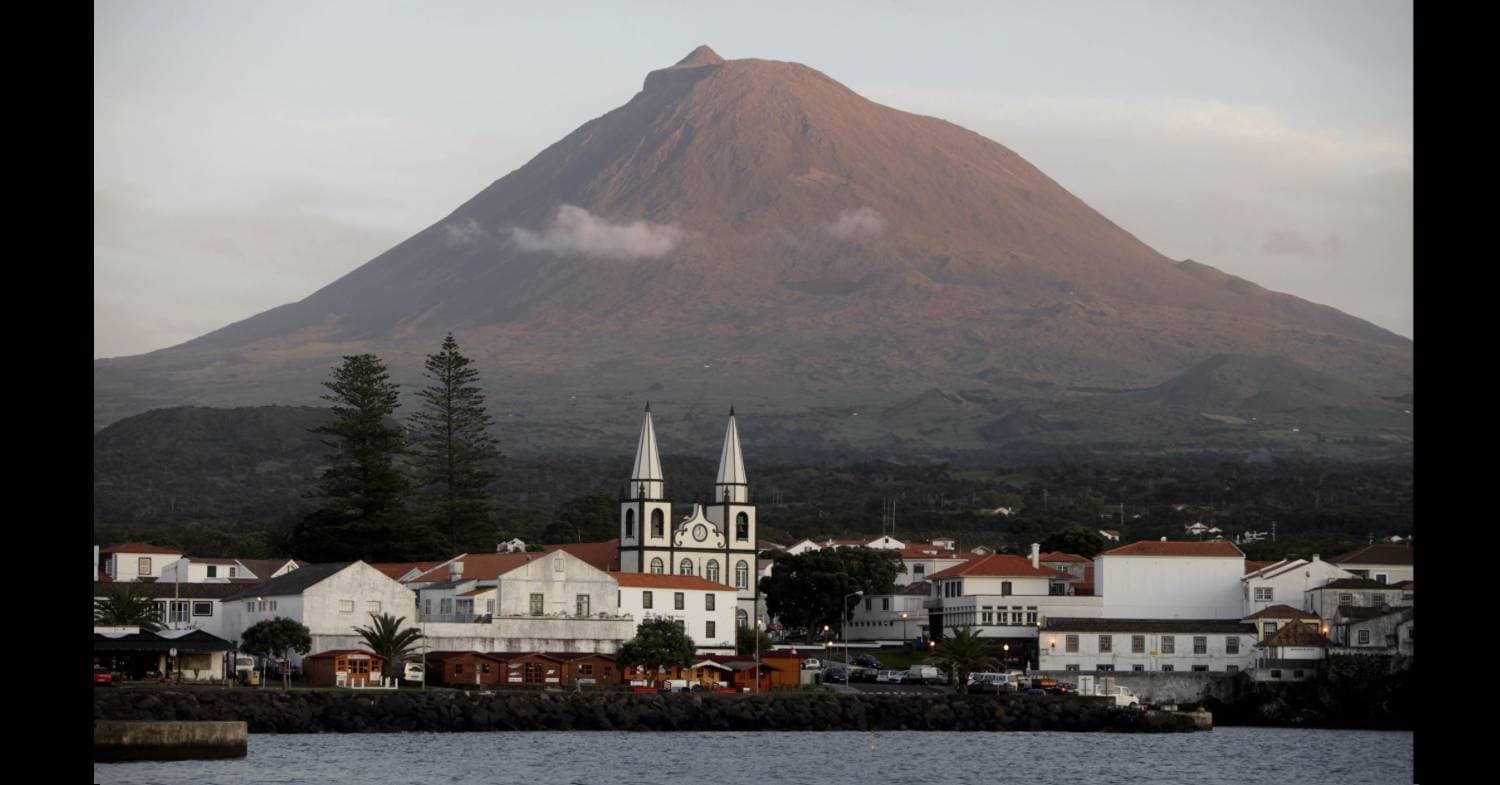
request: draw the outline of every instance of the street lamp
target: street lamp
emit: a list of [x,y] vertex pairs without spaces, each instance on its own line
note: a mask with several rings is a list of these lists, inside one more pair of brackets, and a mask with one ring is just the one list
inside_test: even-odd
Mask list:
[[761,679],[760,656],[760,645],[759,643],[761,631],[762,618],[757,615],[755,622],[754,632],[755,644],[755,692],[758,693]]
[[903,646],[908,646],[910,640],[907,635],[907,627],[908,613],[903,611],[900,615],[903,623]]
[[863,595],[863,590],[844,595],[844,609],[841,615],[841,635],[844,639],[845,657],[845,673],[849,673],[849,653],[847,633],[845,627],[846,619],[849,612],[847,601],[848,597],[859,597]]
[[1008,661],[1009,643],[1002,644],[1003,654],[1002,670],[1008,670]]

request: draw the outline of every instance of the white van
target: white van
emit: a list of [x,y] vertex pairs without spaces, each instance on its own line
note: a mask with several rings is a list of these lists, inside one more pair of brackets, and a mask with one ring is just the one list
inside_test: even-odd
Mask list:
[[1014,673],[979,672],[970,674],[968,684],[969,692],[1016,692],[1020,688]]
[[902,683],[947,684],[947,675],[934,666],[922,665],[913,665],[908,670]]

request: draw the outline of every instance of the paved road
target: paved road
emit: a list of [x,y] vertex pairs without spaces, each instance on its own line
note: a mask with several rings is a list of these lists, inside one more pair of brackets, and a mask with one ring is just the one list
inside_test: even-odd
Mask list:
[[945,685],[920,685],[856,682],[848,685],[838,684],[827,685],[841,692],[852,692],[882,694],[953,692],[952,688]]

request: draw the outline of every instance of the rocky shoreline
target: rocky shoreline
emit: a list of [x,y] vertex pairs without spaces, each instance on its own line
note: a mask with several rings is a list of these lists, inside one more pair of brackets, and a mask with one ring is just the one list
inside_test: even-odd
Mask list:
[[868,695],[798,692],[759,695],[641,694],[614,692],[499,692],[494,694],[441,690],[360,691],[303,689],[237,689],[96,689],[94,701],[94,720],[245,721],[251,733],[303,733],[619,730],[642,731],[984,731],[1185,732],[1202,729],[1203,717],[1189,713],[1135,711],[1113,707],[1104,699],[1046,696],[921,694],[917,695]]

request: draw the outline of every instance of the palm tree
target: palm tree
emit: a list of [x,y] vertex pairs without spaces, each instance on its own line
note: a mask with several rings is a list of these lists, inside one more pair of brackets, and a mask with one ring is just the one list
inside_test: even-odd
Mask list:
[[976,631],[972,626],[956,627],[953,634],[942,641],[937,648],[933,656],[927,658],[927,663],[943,668],[957,677],[959,693],[967,693],[968,675],[976,670],[999,667],[999,662],[994,658],[984,653],[980,639],[980,631]]
[[388,667],[400,677],[400,672],[395,670],[412,652],[417,641],[423,637],[421,632],[415,628],[400,629],[405,617],[396,618],[389,614],[372,615],[372,627],[355,627],[356,632],[362,637],[367,648],[373,653],[385,658]]
[[142,594],[138,594],[130,584],[119,584],[112,588],[107,596],[95,600],[94,621],[95,625],[114,626],[134,626],[146,631],[154,632],[161,629],[160,614],[156,604],[152,599]]

